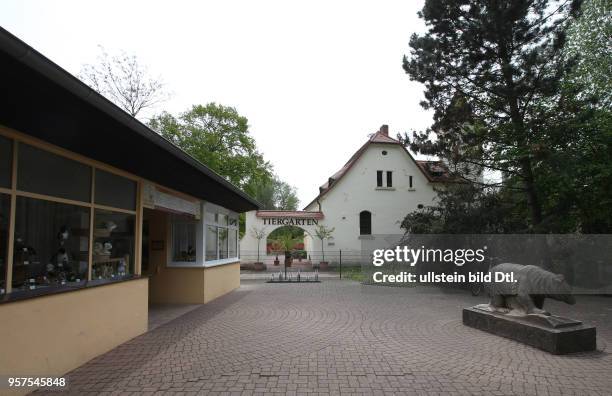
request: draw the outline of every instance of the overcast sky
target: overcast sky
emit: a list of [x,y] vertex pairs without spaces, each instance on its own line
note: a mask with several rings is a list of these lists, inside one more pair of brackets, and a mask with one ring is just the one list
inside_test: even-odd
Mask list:
[[83,64],[95,62],[101,44],[110,54],[123,50],[138,57],[154,76],[161,75],[173,97],[157,109],[179,114],[194,104],[214,102],[232,106],[249,119],[250,129],[266,159],[270,161],[280,178],[297,187],[302,207],[314,198],[320,184],[337,171],[381,124],[389,124],[391,134],[428,127],[432,116],[418,105],[423,98],[423,86],[410,80],[402,68],[402,56],[408,53],[408,42],[412,32],[422,32],[425,27],[416,12],[422,8],[422,1],[339,1],[269,1],[263,0],[227,1],[49,1],[3,0],[0,6],[0,25],[73,74],[77,74]]

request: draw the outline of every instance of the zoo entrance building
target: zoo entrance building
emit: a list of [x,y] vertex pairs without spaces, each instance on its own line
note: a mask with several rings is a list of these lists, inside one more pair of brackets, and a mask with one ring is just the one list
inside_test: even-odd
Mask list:
[[378,235],[388,235],[403,234],[400,225],[402,217],[410,212],[431,204],[437,195],[435,188],[452,181],[447,168],[441,161],[417,161],[399,141],[389,136],[389,127],[383,124],[350,158],[344,166],[319,187],[319,193],[301,212],[257,210],[246,212],[246,232],[241,241],[241,256],[244,262],[255,257],[258,241],[250,230],[263,230],[266,235],[278,228],[288,225],[297,226],[305,230],[304,247],[314,264],[320,259],[322,241],[316,238],[315,231],[318,224],[334,230],[331,237],[323,241],[326,254],[333,260],[338,251],[349,252],[360,252],[362,239],[371,239]]

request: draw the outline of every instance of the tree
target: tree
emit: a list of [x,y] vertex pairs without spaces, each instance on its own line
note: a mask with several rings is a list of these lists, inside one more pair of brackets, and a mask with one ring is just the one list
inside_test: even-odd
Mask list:
[[265,227],[258,228],[256,227],[252,227],[251,231],[251,235],[258,241],[257,244],[257,262],[260,262],[260,244],[262,239],[266,236],[266,232]]
[[438,199],[431,205],[407,214],[401,223],[401,228],[409,234],[487,234],[520,233],[527,231],[524,213],[517,209],[509,195],[517,192],[510,190],[484,190],[473,183],[456,183],[438,191]]
[[317,225],[315,229],[315,234],[317,238],[321,240],[322,252],[322,262],[326,261],[325,260],[324,253],[324,240],[330,238],[335,230],[335,228],[329,228],[323,225]]
[[424,19],[429,29],[425,35],[413,35],[410,41],[411,55],[404,57],[403,67],[411,79],[425,84],[426,90],[423,108],[434,110],[434,123],[428,131],[403,136],[404,142],[417,152],[438,155],[466,170],[471,165],[502,172],[507,177],[520,182],[507,187],[521,192],[528,209],[531,229],[538,229],[544,218],[541,184],[535,171],[551,140],[546,117],[554,113],[560,98],[560,79],[571,65],[562,52],[568,25],[577,14],[580,1],[526,0],[504,1],[476,0],[427,0],[419,16]]
[[282,181],[276,176],[266,183],[262,183],[256,186],[255,191],[254,198],[262,204],[262,209],[273,210],[288,210],[290,211],[297,210],[299,200],[298,200],[295,188],[291,186],[287,183]]
[[283,249],[285,257],[285,265],[290,264],[291,262],[291,252],[294,248],[296,243],[298,243],[298,240],[294,238],[290,233],[284,233],[279,236],[277,240],[275,241],[277,245]]
[[582,5],[580,17],[569,27],[567,44],[564,50],[568,60],[575,61],[575,67],[566,79],[569,84],[582,86],[579,95],[583,99],[596,97],[599,109],[612,108],[612,58],[612,8],[612,2],[608,0],[585,0]]
[[210,103],[206,105],[195,105],[189,110],[177,117],[165,112],[151,119],[149,123],[150,127],[201,162],[209,167],[252,196],[256,196],[257,186],[268,183],[273,177],[271,164],[263,159],[262,155],[258,150],[254,139],[249,132],[247,118],[239,115],[236,109],[214,103]]
[[97,64],[87,64],[83,65],[78,77],[92,88],[134,117],[138,116],[143,110],[150,109],[166,100],[170,97],[164,90],[164,84],[160,78],[152,78],[147,75],[147,68],[141,65],[135,55],[129,55],[122,51],[119,55],[110,56],[101,46]]
[[276,184],[277,206],[277,210],[288,210],[292,211],[297,210],[298,205],[299,201],[296,190],[294,187],[285,182],[277,180],[275,183]]

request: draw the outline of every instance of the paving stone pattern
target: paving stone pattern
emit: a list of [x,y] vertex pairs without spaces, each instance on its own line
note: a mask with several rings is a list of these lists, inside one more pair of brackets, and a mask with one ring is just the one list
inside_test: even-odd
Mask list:
[[516,395],[612,395],[612,357],[609,350],[612,343],[612,298],[583,296],[574,307],[547,300],[547,307],[553,312],[594,324],[598,329],[598,351],[564,356],[555,356],[519,343],[464,326],[461,321],[461,308],[486,301],[485,297],[473,297],[466,292],[423,288],[407,288],[368,286],[345,280],[327,280],[319,284],[267,284],[261,281],[243,281],[241,288],[126,343],[69,373],[70,394],[216,394],[221,395],[282,394],[305,395],[317,394]]

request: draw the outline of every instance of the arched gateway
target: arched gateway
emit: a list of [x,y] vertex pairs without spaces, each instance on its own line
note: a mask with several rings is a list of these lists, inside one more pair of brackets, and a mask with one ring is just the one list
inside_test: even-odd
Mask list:
[[[241,260],[246,262],[255,260],[258,248],[258,242],[261,254],[265,256],[266,242],[267,236],[273,231],[278,228],[286,226],[295,226],[302,229],[313,238],[316,238],[315,233],[316,227],[320,225],[324,225],[325,221],[323,213],[319,211],[288,211],[261,210],[257,211],[251,211],[246,213],[245,226],[246,231],[240,243]],[[258,241],[253,230],[262,231],[263,237]],[[305,250],[310,251],[313,247],[305,245]]]

